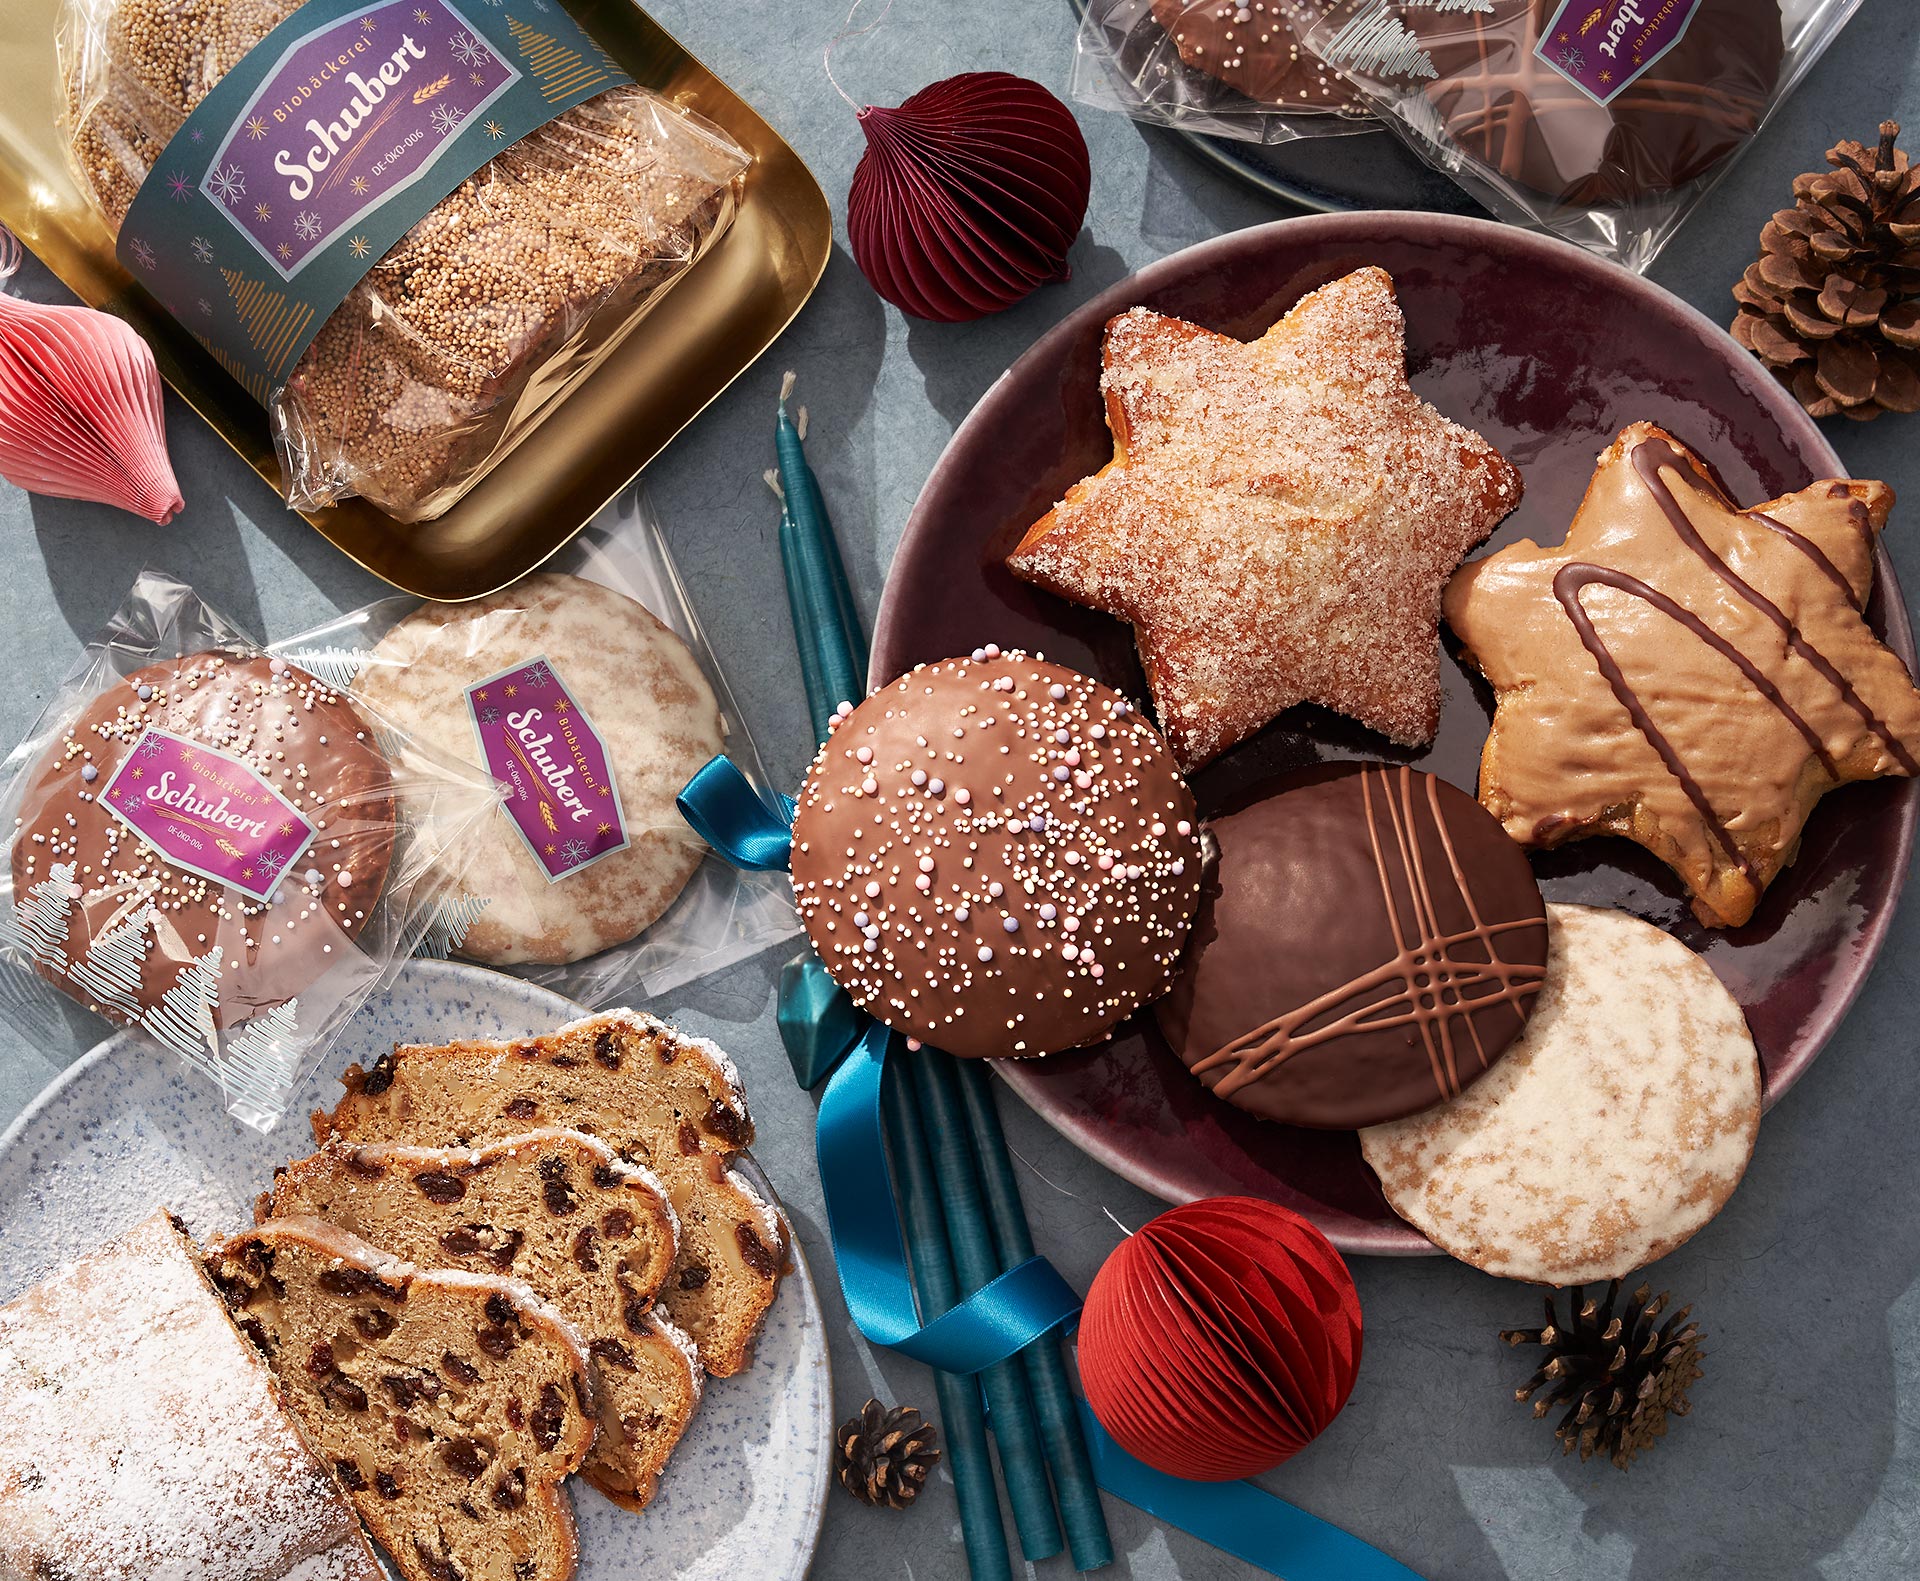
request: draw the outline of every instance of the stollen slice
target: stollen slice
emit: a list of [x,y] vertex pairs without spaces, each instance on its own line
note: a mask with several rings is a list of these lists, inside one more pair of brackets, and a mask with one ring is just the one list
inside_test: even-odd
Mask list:
[[729,1165],[754,1136],[737,1071],[719,1047],[632,1010],[612,1010],[575,1021],[542,1038],[399,1046],[368,1071],[352,1065],[341,1078],[348,1091],[331,1113],[313,1115],[317,1141],[472,1147],[541,1127],[561,1125],[588,1133],[660,1177],[679,1220],[680,1248],[659,1298],[672,1322],[692,1336],[709,1373],[729,1376],[749,1365],[754,1340],[776,1293],[785,1248],[776,1211]]
[[549,1128],[471,1149],[437,1149],[336,1143],[281,1170],[261,1204],[260,1219],[308,1215],[324,1218],[381,1249],[423,1266],[441,1266],[520,1277],[575,1326],[587,1343],[600,1407],[597,1438],[581,1474],[607,1497],[632,1510],[644,1508],[655,1492],[659,1476],[699,1403],[704,1376],[692,1341],[652,1307],[678,1248],[678,1222],[661,1186],[648,1170],[622,1161],[606,1144],[577,1131]]
[[1394,1210],[1451,1255],[1495,1275],[1561,1287],[1621,1277],[1679,1247],[1723,1208],[1745,1171],[1757,1135],[1762,1099],[1762,1067],[1739,1006],[1705,962],[1661,929],[1623,912],[1551,903],[1549,953],[1542,991],[1527,1028],[1492,1071],[1450,1103],[1360,1132],[1362,1149]]
[[594,1438],[596,1413],[584,1344],[570,1325],[520,1281],[462,1271],[418,1269],[315,1217],[268,1221],[208,1248],[207,1269],[241,1329],[266,1356],[310,1445],[331,1464],[361,1518],[406,1581],[569,1581],[578,1562],[574,1521],[562,1480],[581,1465]]

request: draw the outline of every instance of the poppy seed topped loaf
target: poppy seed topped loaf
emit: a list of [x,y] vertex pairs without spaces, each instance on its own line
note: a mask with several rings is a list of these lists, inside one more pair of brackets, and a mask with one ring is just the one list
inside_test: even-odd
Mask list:
[[[359,494],[402,521],[441,514],[530,421],[575,367],[564,359],[618,336],[636,309],[688,267],[730,222],[746,154],[719,130],[654,94],[629,84],[587,99],[498,153],[431,210],[363,277],[323,325],[270,405],[288,502],[307,509]],[[61,54],[66,130],[76,168],[116,232],[144,179],[189,114],[256,43],[297,9],[297,0],[69,0]]]

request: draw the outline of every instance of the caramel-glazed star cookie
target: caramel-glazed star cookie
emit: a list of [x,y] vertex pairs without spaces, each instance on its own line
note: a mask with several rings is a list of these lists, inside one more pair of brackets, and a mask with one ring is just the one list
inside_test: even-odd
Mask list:
[[1694,914],[1708,927],[1740,926],[1751,917],[1768,883],[1795,858],[1806,817],[1824,792],[1850,781],[1920,772],[1920,697],[1902,661],[1875,638],[1862,614],[1872,583],[1874,542],[1894,499],[1884,483],[1826,479],[1764,505],[1737,509],[1699,459],[1658,426],[1635,423],[1604,452],[1564,544],[1550,551],[1525,540],[1462,569],[1446,589],[1445,616],[1497,693],[1497,708],[1481,762],[1479,798],[1518,841],[1543,847],[1594,834],[1625,835],[1673,867],[1692,893]]
[[1521,498],[1520,476],[1485,439],[1449,421],[1412,393],[1404,371],[1405,327],[1387,272],[1365,267],[1310,294],[1251,344],[1137,307],[1107,324],[1101,380],[1115,458],[1031,527],[1007,563],[1019,577],[1130,622],[1163,728],[1182,767],[1197,767],[1303,700],[1324,704],[1408,745],[1432,739],[1441,706],[1437,630],[1442,585],[1458,563]]

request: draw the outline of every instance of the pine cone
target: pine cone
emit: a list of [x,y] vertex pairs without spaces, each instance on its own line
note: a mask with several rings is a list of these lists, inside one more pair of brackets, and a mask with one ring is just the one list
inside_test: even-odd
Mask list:
[[843,1423],[835,1435],[835,1469],[842,1487],[867,1504],[903,1510],[914,1501],[940,1457],[937,1428],[912,1407],[882,1408],[877,1400],[869,1399],[858,1416]]
[[1533,1404],[1536,1420],[1562,1404],[1568,1408],[1554,1432],[1565,1454],[1578,1447],[1583,1462],[1597,1452],[1622,1470],[1666,1432],[1667,1417],[1689,1414],[1688,1388],[1700,1375],[1700,1330],[1687,1320],[1691,1307],[1681,1308],[1656,1329],[1655,1323],[1669,1298],[1665,1292],[1649,1300],[1650,1286],[1642,1284],[1623,1305],[1619,1303],[1620,1280],[1610,1282],[1603,1302],[1586,1296],[1583,1286],[1570,1292],[1571,1321],[1560,1326],[1552,1292],[1546,1298],[1546,1326],[1539,1330],[1504,1330],[1499,1337],[1511,1346],[1536,1343],[1548,1349],[1548,1359],[1514,1395],[1521,1402],[1548,1388]]
[[1826,154],[1831,171],[1802,174],[1793,184],[1796,206],[1775,213],[1760,233],[1761,255],[1732,290],[1740,309],[1731,327],[1735,339],[1758,355],[1814,417],[1843,414],[1866,421],[1887,410],[1909,412],[1920,409],[1920,174],[1894,145],[1900,126],[1881,122],[1878,148],[1844,140]]

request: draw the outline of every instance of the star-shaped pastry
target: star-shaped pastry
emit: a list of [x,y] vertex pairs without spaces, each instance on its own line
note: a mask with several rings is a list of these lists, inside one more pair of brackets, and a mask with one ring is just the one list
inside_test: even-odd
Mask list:
[[1302,700],[1322,703],[1410,746],[1432,739],[1440,709],[1438,626],[1441,587],[1460,560],[1521,498],[1520,475],[1481,437],[1449,421],[1413,394],[1404,371],[1405,327],[1387,272],[1365,267],[1310,294],[1251,344],[1137,307],[1106,325],[1102,385],[1115,458],[1031,527],[1007,563],[1019,577],[1130,622],[1163,728],[1182,767],[1196,768]]
[[1629,426],[1603,454],[1564,544],[1549,550],[1525,540],[1462,569],[1445,592],[1446,619],[1495,689],[1498,704],[1481,762],[1479,798],[1519,842],[1545,847],[1593,834],[1622,834],[1673,867],[1691,892],[1694,913],[1705,926],[1739,926],[1751,917],[1768,883],[1795,858],[1806,817],[1825,791],[1855,780],[1920,772],[1920,695],[1902,661],[1876,639],[1862,614],[1872,583],[1874,541],[1893,504],[1884,483],[1827,479],[1762,505],[1739,510],[1696,456],[1656,425]]

